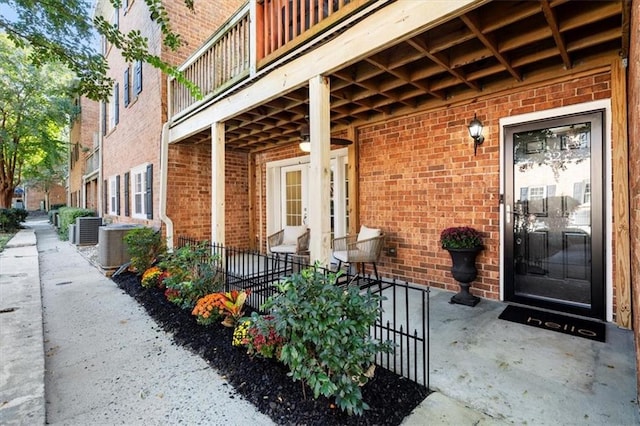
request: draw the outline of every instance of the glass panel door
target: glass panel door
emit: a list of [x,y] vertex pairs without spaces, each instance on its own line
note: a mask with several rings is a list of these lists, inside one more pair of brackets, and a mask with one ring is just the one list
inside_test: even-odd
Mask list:
[[282,167],[282,198],[281,196],[282,204],[282,224],[289,226],[299,226],[307,223],[308,218],[307,189],[307,175],[308,165],[296,165],[298,166]]
[[602,113],[593,113],[519,126],[505,129],[506,152],[505,217],[505,293],[507,300],[600,318],[604,317],[604,273],[602,181]]

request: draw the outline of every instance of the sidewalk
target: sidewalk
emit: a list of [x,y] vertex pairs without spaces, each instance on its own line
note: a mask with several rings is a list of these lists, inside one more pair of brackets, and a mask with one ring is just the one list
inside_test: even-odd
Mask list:
[[[154,425],[177,424],[244,424],[269,425],[273,422],[240,397],[202,358],[173,343],[171,336],[161,330],[135,301],[99,272],[71,244],[59,240],[51,226],[44,220],[27,222],[31,230],[22,230],[0,256],[0,306],[16,306],[16,311],[0,315],[2,369],[0,379],[0,424],[32,425],[45,424],[45,382],[46,386],[46,423],[72,425],[134,424]],[[7,324],[16,332],[6,334]],[[34,230],[37,236],[37,252],[34,244]],[[40,283],[42,287],[42,307],[40,303]]]
[[13,237],[0,255],[0,425],[19,424],[42,425],[45,421],[44,354],[41,295],[39,275],[38,255],[34,230],[22,230]]

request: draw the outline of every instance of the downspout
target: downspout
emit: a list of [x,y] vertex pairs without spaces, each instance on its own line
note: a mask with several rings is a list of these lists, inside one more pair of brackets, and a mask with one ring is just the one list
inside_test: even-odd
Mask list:
[[166,242],[168,251],[173,251],[174,243],[173,241],[174,235],[173,221],[167,216],[166,210],[167,200],[167,180],[169,133],[169,122],[163,123],[161,138],[160,161],[160,203],[159,210],[160,220],[166,225]]

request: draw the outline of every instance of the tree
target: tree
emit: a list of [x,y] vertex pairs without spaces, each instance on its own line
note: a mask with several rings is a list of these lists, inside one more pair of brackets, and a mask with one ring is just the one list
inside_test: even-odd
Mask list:
[[51,63],[34,66],[29,59],[33,53],[31,49],[19,48],[5,35],[0,34],[0,207],[9,207],[14,190],[22,181],[24,175],[53,174],[66,160],[67,145],[64,136],[65,129],[75,112],[72,93],[73,76],[63,65]]
[[[128,62],[142,60],[173,76],[188,87],[196,97],[201,96],[198,88],[173,67],[167,64],[157,56],[149,53],[148,41],[137,29],[123,34],[118,28],[99,16],[92,20],[90,15],[93,1],[83,0],[53,0],[49,1],[17,0],[0,0],[0,5],[9,5],[16,13],[16,17],[3,16],[0,8],[0,27],[18,47],[32,47],[30,58],[35,66],[50,62],[58,62],[67,66],[78,78],[78,91],[93,100],[107,100],[111,92],[113,82],[106,76],[108,65],[92,41],[95,40],[95,30],[117,48]],[[148,7],[152,19],[158,24],[163,35],[163,43],[172,50],[177,49],[182,43],[180,36],[171,30],[168,14],[162,4],[162,0],[144,0]],[[183,0],[185,5],[193,12],[194,0]],[[107,0],[116,7],[120,7],[122,0]]]

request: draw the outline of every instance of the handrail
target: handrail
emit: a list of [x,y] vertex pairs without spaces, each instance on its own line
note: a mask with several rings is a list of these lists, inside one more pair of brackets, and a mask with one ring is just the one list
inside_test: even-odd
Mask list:
[[[249,51],[250,33],[249,16],[250,6],[248,2],[201,47],[189,57],[185,63],[178,68],[183,74],[185,78],[197,85],[205,98],[222,90],[248,74],[251,56]],[[169,78],[169,117],[179,114],[197,101],[189,89],[173,78]]]

